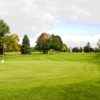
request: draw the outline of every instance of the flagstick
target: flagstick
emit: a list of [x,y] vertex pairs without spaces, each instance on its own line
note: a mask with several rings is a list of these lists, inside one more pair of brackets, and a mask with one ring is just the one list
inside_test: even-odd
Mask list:
[[4,49],[7,47],[5,46],[7,45],[3,44],[3,61],[2,59],[3,67],[3,72],[5,68],[4,65]]
[[4,48],[3,50],[3,72],[4,70]]

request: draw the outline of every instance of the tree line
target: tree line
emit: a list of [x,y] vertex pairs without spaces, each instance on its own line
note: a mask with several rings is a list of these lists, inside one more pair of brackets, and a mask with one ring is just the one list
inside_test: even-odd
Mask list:
[[60,36],[55,35],[53,34],[51,35],[46,33],[42,33],[38,38],[36,42],[36,46],[33,48],[30,48],[29,39],[27,35],[24,36],[21,48],[21,53],[24,54],[30,54],[32,50],[33,49],[35,51],[39,51],[44,53],[42,54],[47,54],[49,50],[54,49],[52,50],[59,51],[63,52],[62,51],[64,52],[67,51],[68,48],[67,47],[62,41],[60,37]]
[[77,47],[72,48],[72,52],[88,52],[86,53],[91,52],[100,52],[100,38],[97,43],[97,46],[99,47],[92,48],[89,41],[86,45],[87,46],[82,47],[84,48],[80,47],[79,48]]
[[30,41],[27,35],[24,35],[22,42],[22,46],[20,43],[19,45],[19,37],[18,35],[14,33],[15,34],[10,35],[10,29],[8,25],[4,22],[5,21],[0,19],[0,54],[3,54],[3,44],[4,42],[7,46],[7,49],[6,47],[5,51],[10,52],[21,52],[23,54],[31,54],[31,52],[35,51],[39,51],[44,53],[42,54],[47,54],[49,50],[53,49],[51,50],[55,51],[62,52],[100,52],[100,38],[98,42],[97,41],[97,46],[99,47],[93,48],[92,48],[89,42],[85,45],[87,46],[81,47],[68,48],[64,42],[63,44],[61,37],[57,35],[52,34],[52,35],[45,33],[43,33],[37,38],[36,45],[35,47],[30,47]]
[[27,35],[24,36],[23,41],[21,48],[22,55],[23,54],[30,54],[32,50],[34,52],[35,51],[39,51],[44,53],[42,54],[47,54],[49,50],[53,49],[52,50],[54,51],[63,52],[87,52],[85,53],[92,52],[100,52],[100,39],[98,40],[97,45],[99,47],[92,48],[89,41],[84,47],[81,47],[77,48],[79,47],[69,48],[71,47],[68,48],[64,42],[63,44],[61,37],[57,35],[52,34],[52,35],[46,33],[42,33],[38,38],[36,42],[36,46],[32,48],[30,48],[29,39]]

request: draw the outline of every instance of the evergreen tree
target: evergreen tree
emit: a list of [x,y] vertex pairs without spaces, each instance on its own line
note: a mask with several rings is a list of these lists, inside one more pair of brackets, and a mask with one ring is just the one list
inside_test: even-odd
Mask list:
[[21,48],[21,53],[24,54],[31,54],[30,45],[29,40],[26,34],[23,39],[23,40]]

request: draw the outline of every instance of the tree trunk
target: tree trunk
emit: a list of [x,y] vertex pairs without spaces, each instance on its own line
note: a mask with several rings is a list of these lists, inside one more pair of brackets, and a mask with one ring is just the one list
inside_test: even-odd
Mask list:
[[1,47],[0,49],[0,55],[4,54],[3,53],[3,49]]
[[3,44],[4,43],[0,42],[0,55],[3,54]]
[[43,54],[48,54],[48,50],[43,50]]

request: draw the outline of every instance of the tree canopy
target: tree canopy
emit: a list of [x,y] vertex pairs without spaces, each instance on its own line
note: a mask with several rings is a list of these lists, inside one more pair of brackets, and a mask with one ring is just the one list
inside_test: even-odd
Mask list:
[[84,45],[84,52],[88,52],[86,53],[90,52],[93,52],[94,51],[93,47],[92,49],[89,41],[86,45],[85,47]]
[[10,29],[8,25],[4,22],[5,21],[0,19],[0,54],[3,54],[3,46],[4,40],[4,36],[6,36],[6,34],[10,33],[10,31],[9,33]]
[[37,43],[36,46],[37,51],[38,50],[42,50],[44,54],[48,53],[48,51],[50,48],[51,43],[50,42],[50,35],[46,33],[42,33],[38,38],[36,42]]
[[2,20],[0,18],[0,38],[2,38],[5,34],[9,33],[10,29],[8,25]]
[[74,47],[72,50],[72,52],[79,52],[79,51],[78,47]]
[[36,49],[43,51],[44,54],[48,53],[48,50],[52,49],[59,50],[62,48],[62,41],[60,37],[59,36],[51,35],[50,37],[50,35],[46,33],[42,33],[38,38],[36,42]]
[[61,50],[63,52],[69,51],[68,50],[68,46],[67,48],[66,44],[63,43]]
[[5,38],[5,42],[7,46],[6,51],[10,51],[10,52],[14,51],[15,52],[20,51],[20,46],[22,46],[18,43],[19,41],[19,36],[18,35],[14,33],[15,34],[9,35],[11,36],[6,36]]
[[100,38],[97,43],[97,45],[100,52]]
[[59,51],[60,49],[61,51],[62,45],[63,44],[61,39],[60,36],[55,35],[57,36],[53,35],[51,35],[51,47],[49,48],[54,49]]

